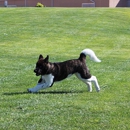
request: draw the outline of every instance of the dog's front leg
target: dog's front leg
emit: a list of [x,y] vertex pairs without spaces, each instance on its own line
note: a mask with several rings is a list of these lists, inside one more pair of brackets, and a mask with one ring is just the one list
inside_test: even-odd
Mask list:
[[[42,89],[44,89],[53,85],[53,82],[54,76],[50,74],[42,76],[42,78],[41,78],[36,86],[32,88],[27,89],[28,92],[33,93],[37,92]],[[42,79],[42,80],[41,81],[41,79]],[[39,82],[40,82],[40,83],[39,84]]]
[[37,92],[42,89],[44,89],[48,87],[49,87],[45,80],[43,78],[42,80],[40,79],[35,87],[27,89],[28,92],[33,93]]
[[46,89],[45,88],[49,87],[47,83],[38,83],[35,87],[27,89],[28,92],[33,93],[37,92],[42,89]]

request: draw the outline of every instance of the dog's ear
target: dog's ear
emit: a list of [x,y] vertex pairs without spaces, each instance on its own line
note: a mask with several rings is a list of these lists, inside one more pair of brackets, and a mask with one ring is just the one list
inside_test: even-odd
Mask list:
[[49,55],[47,55],[47,56],[44,60],[47,64],[49,61]]
[[42,58],[43,60],[43,57],[40,53],[39,58],[40,60]]

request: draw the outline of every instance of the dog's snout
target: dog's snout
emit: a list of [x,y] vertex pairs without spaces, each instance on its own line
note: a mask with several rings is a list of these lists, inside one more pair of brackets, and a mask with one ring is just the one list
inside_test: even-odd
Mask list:
[[34,68],[34,74],[35,72],[37,77],[38,76],[41,74],[41,70],[36,68],[35,70]]
[[37,69],[34,69],[35,74],[37,71]]

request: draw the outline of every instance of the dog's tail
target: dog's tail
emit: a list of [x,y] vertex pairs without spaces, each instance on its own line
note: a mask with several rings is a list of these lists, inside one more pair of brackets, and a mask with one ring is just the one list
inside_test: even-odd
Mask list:
[[88,55],[90,58],[92,60],[96,62],[101,62],[101,60],[97,58],[97,57],[94,52],[95,51],[93,51],[90,49],[85,49],[81,52],[80,57],[82,53],[83,54],[86,56]]

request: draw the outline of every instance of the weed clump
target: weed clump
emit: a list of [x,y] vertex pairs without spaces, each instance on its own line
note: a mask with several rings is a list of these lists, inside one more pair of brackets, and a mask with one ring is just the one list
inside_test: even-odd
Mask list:
[[36,7],[44,7],[44,5],[39,2],[36,4]]

